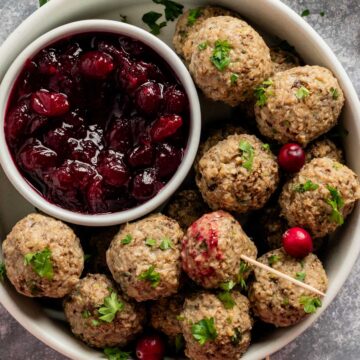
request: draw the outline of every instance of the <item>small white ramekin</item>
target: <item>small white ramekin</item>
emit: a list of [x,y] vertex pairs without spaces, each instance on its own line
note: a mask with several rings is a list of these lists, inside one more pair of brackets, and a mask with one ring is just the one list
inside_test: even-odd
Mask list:
[[[71,223],[88,226],[107,226],[127,222],[142,217],[158,208],[174,193],[184,180],[192,166],[199,144],[201,128],[201,114],[198,96],[195,86],[188,71],[182,62],[169,46],[143,29],[125,23],[109,20],[85,20],[67,24],[46,33],[30,44],[14,61],[3,79],[0,90],[0,161],[4,171],[10,181],[20,194],[38,209],[54,217]],[[88,32],[107,32],[127,36],[143,42],[159,54],[172,69],[184,87],[190,102],[190,126],[188,142],[182,162],[178,169],[172,178],[156,196],[140,206],[125,211],[103,214],[88,215],[67,210],[49,202],[43,197],[26,181],[18,170],[11,155],[5,139],[4,124],[8,100],[14,85],[26,61],[34,56],[42,49],[65,37]]]

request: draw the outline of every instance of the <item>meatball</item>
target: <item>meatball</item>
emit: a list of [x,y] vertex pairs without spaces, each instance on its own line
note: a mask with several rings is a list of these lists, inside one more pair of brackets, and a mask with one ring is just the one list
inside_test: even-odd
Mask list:
[[[235,290],[231,294],[235,304],[232,308],[226,309],[220,300],[213,294],[204,292],[193,296],[185,301],[181,324],[186,346],[185,353],[188,358],[195,360],[231,360],[240,358],[242,354],[246,352],[250,344],[251,339],[252,319],[249,312],[249,302],[247,298]],[[200,336],[205,333],[201,331],[204,327],[207,329],[206,336]]]
[[306,150],[306,163],[310,162],[312,159],[317,158],[327,157],[332,159],[340,163],[344,163],[344,159],[342,150],[336,146],[334,142],[328,139],[323,139],[321,140],[317,140],[308,146]]
[[184,270],[192,280],[206,288],[218,288],[224,283],[230,281],[239,282],[240,268],[242,262],[240,255],[242,254],[254,258],[257,256],[257,250],[254,244],[243,231],[241,226],[230,214],[223,211],[216,211],[203,216],[189,227],[182,241],[182,265]]
[[329,158],[318,158],[305,165],[297,175],[285,185],[279,198],[279,202],[283,216],[286,218],[290,226],[299,226],[308,230],[314,238],[323,237],[333,232],[342,224],[344,220],[352,211],[355,203],[360,197],[360,190],[359,181],[357,175],[347,167]]
[[255,112],[258,129],[262,134],[283,144],[290,142],[297,142],[305,146],[310,142],[328,131],[336,124],[344,103],[344,96],[337,80],[328,69],[318,66],[306,66],[302,67],[296,67],[286,71],[275,74],[262,88],[258,88],[257,91],[261,96],[255,106]]
[[7,276],[18,292],[29,297],[42,297],[61,298],[70,292],[79,279],[84,267],[84,254],[79,240],[71,228],[62,222],[41,214],[34,213],[27,216],[16,224],[6,238],[2,245],[4,260],[7,272]]
[[278,47],[275,47],[270,49],[270,53],[271,59],[273,63],[273,69],[274,73],[282,72],[293,68],[296,67],[300,66],[302,61],[300,59],[295,53],[288,51],[282,49]]
[[203,155],[198,164],[198,172],[196,178],[196,182],[205,201],[213,210],[222,209],[242,213],[261,208],[263,207],[277,187],[279,179],[278,166],[275,156],[271,152],[268,145],[264,144],[254,135],[233,135],[213,146]]
[[229,16],[238,17],[239,15],[232,11],[216,6],[206,6],[201,8],[190,9],[183,13],[179,18],[177,22],[176,27],[175,33],[173,39],[173,44],[176,52],[189,64],[190,62],[193,50],[194,42],[201,27],[204,21],[209,18],[217,16]]
[[[304,318],[310,312],[306,304],[315,300],[319,306],[321,303],[320,299],[315,294],[310,291],[298,286],[263,269],[256,267],[254,271],[255,277],[254,282],[250,285],[249,294],[249,298],[254,314],[266,323],[270,323],[278,327],[284,327],[294,325]],[[310,254],[301,260],[292,257],[286,254],[286,252],[281,248],[267,253],[259,258],[258,261],[267,265],[271,265],[275,269],[281,272],[304,282],[323,292],[327,291],[328,280],[324,269],[319,259],[314,254]]]
[[194,42],[193,51],[189,68],[197,85],[204,93],[209,98],[216,101],[222,101],[231,106],[235,106],[252,98],[254,87],[259,84],[270,76],[273,70],[270,56],[270,52],[264,41],[256,31],[245,22],[239,19],[228,16],[211,17],[204,21]]
[[[134,304],[126,299],[117,292],[115,284],[104,275],[96,274],[89,274],[79,282],[70,294],[64,301],[64,309],[66,317],[70,324],[73,334],[92,347],[100,348],[118,346],[124,346],[142,331],[146,313],[145,308],[140,305]],[[107,308],[109,302],[111,302],[111,313],[107,315],[102,315],[102,308]]]
[[195,190],[184,190],[180,192],[171,200],[166,209],[165,214],[172,218],[176,220],[184,231],[195,221],[201,217],[205,213],[209,212],[209,208],[204,202],[199,192]]
[[136,222],[130,223],[123,227],[114,238],[107,252],[107,263],[115,281],[119,283],[124,293],[138,301],[155,300],[159,298],[169,296],[177,292],[179,284],[181,266],[180,255],[180,243],[183,236],[183,232],[176,221],[161,214],[154,214]]
[[151,326],[156,329],[161,331],[169,337],[172,338],[182,333],[181,327],[180,314],[183,309],[184,300],[184,296],[180,294],[170,297],[161,299],[151,305]]

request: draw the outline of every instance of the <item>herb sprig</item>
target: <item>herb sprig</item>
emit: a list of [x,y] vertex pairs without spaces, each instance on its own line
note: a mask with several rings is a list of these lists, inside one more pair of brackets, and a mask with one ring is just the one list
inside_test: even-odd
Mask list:
[[51,254],[52,256],[51,250],[47,247],[42,251],[34,253],[29,253],[24,256],[24,265],[31,266],[34,272],[41,277],[45,278],[52,281],[54,274],[53,267],[51,259]]
[[305,313],[310,314],[315,313],[317,309],[318,308],[322,306],[322,303],[320,299],[319,298],[315,298],[308,296],[302,296],[300,299],[300,304],[304,306],[304,309]]
[[230,51],[232,47],[230,43],[226,40],[216,40],[215,45],[212,56],[210,58],[211,61],[214,66],[220,71],[224,71],[229,65],[231,61],[230,56]]
[[295,187],[294,190],[294,191],[299,193],[303,193],[307,191],[313,191],[318,189],[319,187],[319,185],[314,183],[310,180],[307,180],[304,184],[300,184]]
[[184,5],[183,7],[183,5],[170,0],[153,0],[154,3],[164,5],[165,7],[165,17],[167,21],[173,21],[179,17],[183,12]]
[[51,0],[39,0],[39,5],[40,7],[44,5]]
[[296,99],[302,100],[308,97],[309,95],[310,97],[310,92],[306,87],[302,86],[296,91],[295,96],[298,98]]
[[239,148],[242,152],[242,166],[249,171],[253,170],[252,169],[255,154],[255,150],[254,148],[249,142],[241,140],[239,144]]
[[110,323],[114,320],[115,317],[118,312],[123,310],[124,306],[122,302],[118,300],[117,294],[116,292],[112,292],[110,296],[109,296],[104,299],[104,304],[98,309],[99,315],[100,313],[99,319],[105,322]]
[[344,219],[341,210],[344,206],[344,201],[339,192],[336,188],[329,185],[328,184],[327,188],[330,193],[330,198],[326,199],[327,204],[331,206],[332,210],[331,216],[331,220],[335,222],[340,225],[344,224]]
[[224,291],[217,294],[218,299],[222,302],[225,309],[231,309],[235,306],[235,302],[230,292],[228,291]]
[[245,275],[250,271],[250,267],[243,261],[241,259],[239,270],[237,277],[237,282],[243,290],[245,290],[247,289],[247,285],[245,279]]
[[188,22],[186,23],[190,26],[192,26],[196,23],[197,19],[201,16],[201,9],[199,8],[189,9]]
[[160,275],[159,273],[155,271],[155,265],[154,267],[153,265],[149,267],[148,270],[143,271],[138,277],[139,280],[146,281],[150,283],[152,288],[156,288],[160,282]]
[[268,259],[269,266],[271,266],[271,267],[275,264],[280,260],[280,257],[279,256],[274,254],[274,255],[269,256]]
[[127,360],[131,358],[131,353],[129,352],[123,352],[120,348],[116,347],[112,347],[114,348],[106,348],[104,349],[104,353],[106,356],[108,360]]
[[4,263],[0,261],[0,281],[4,281],[4,279],[6,275],[6,270],[5,265]]
[[127,245],[127,244],[131,243],[132,239],[132,236],[129,234],[127,235],[121,240],[121,244],[123,245]]
[[306,275],[307,274],[303,271],[304,272],[297,272],[296,275],[296,280],[298,280],[302,282],[304,282]]
[[215,323],[214,318],[210,317],[212,318],[205,318],[196,323],[192,325],[191,331],[193,336],[199,343],[202,347],[207,341],[212,341],[216,339],[218,334],[215,327]]
[[267,103],[267,99],[268,95],[272,95],[274,93],[268,89],[269,87],[273,85],[273,81],[269,79],[269,80],[264,81],[264,82],[255,88],[254,93],[255,98],[257,99],[256,104],[257,106],[262,107],[266,105]]
[[159,23],[156,22],[162,17],[162,14],[154,11],[151,11],[143,15],[142,20],[145,24],[149,26],[150,30],[150,32],[154,35],[159,35],[160,33],[161,28],[165,27],[168,24],[164,21]]

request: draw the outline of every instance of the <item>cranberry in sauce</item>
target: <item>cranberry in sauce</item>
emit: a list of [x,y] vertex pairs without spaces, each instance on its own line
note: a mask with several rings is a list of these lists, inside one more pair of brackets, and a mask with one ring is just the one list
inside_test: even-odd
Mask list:
[[11,94],[5,121],[5,131],[7,143],[19,170],[29,183],[49,201],[69,210],[90,214],[120,211],[137,206],[154,197],[171,178],[181,163],[188,136],[189,118],[188,99],[180,83],[168,65],[153,51],[142,43],[127,37],[104,33],[80,34],[60,41],[42,50],[32,59],[27,62]]

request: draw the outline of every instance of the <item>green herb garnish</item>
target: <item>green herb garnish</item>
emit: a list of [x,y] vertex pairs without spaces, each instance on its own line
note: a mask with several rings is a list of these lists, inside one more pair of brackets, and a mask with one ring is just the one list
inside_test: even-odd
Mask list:
[[175,350],[176,354],[178,354],[184,349],[185,343],[184,338],[182,334],[177,334],[175,337]]
[[92,325],[95,326],[95,327],[100,325],[100,321],[94,319],[93,321],[92,319]]
[[87,319],[91,316],[91,314],[89,310],[85,310],[81,313],[82,317],[82,318]]
[[304,309],[305,313],[310,314],[315,313],[317,309],[318,308],[322,306],[322,303],[320,299],[319,298],[315,298],[308,296],[302,296],[300,299],[300,304],[304,306]]
[[231,309],[235,306],[235,302],[230,292],[229,291],[225,291],[223,292],[222,292],[217,295],[218,299],[222,302],[225,309]]
[[217,40],[215,43],[215,47],[213,51],[213,53],[210,59],[214,66],[220,71],[224,71],[229,65],[231,60],[230,59],[230,51],[232,47],[231,46],[227,40]]
[[264,144],[262,144],[262,149],[267,152],[271,151],[270,150],[270,145],[266,143]]
[[35,273],[41,277],[47,278],[48,280],[52,280],[54,275],[51,257],[52,254],[50,249],[47,246],[43,251],[34,253],[29,253],[24,256],[24,265],[28,266],[30,265]]
[[303,193],[307,191],[313,191],[319,188],[319,185],[314,183],[310,180],[307,180],[304,184],[300,184],[295,187],[294,190],[296,192]]
[[304,282],[306,275],[306,273],[304,272],[297,272],[296,275],[296,280],[298,280]]
[[150,247],[152,247],[156,246],[156,240],[151,238],[147,238],[145,242],[146,245]]
[[325,16],[325,12],[323,11],[321,11],[320,14],[321,17],[324,17]]
[[129,234],[125,236],[126,237],[122,239],[121,242],[122,245],[126,245],[130,243],[131,243],[132,239],[132,236]]
[[116,347],[112,348],[106,348],[104,349],[104,353],[106,356],[108,360],[127,360],[131,358],[131,353],[129,352],[123,352],[120,348]]
[[273,85],[273,81],[271,80],[267,80],[255,88],[254,93],[255,98],[257,99],[256,104],[258,106],[262,107],[266,105],[267,103],[267,95],[272,95],[272,92],[269,92],[268,88],[272,85]]
[[332,87],[331,89],[330,87],[330,92],[332,96],[333,99],[336,100],[339,98],[339,93],[338,89]]
[[242,152],[242,162],[243,160],[242,166],[249,171],[253,170],[252,169],[255,152],[254,148],[249,142],[241,140],[239,144],[239,148]]
[[299,100],[303,100],[304,99],[310,95],[310,92],[306,87],[302,86],[296,91],[295,95]]
[[305,17],[310,15],[310,10],[309,9],[305,9],[301,14],[302,17]]
[[124,23],[128,23],[127,16],[125,15],[120,14],[119,17],[120,17],[120,21]]
[[230,79],[231,85],[236,85],[239,77],[239,75],[234,73],[230,76]]
[[160,275],[159,273],[155,271],[155,265],[154,267],[153,265],[149,267],[149,269],[141,273],[138,277],[139,281],[140,280],[146,281],[151,283],[151,287],[156,288],[158,285],[160,281]]
[[247,289],[247,285],[244,277],[246,273],[250,270],[249,266],[243,261],[241,259],[240,265],[239,272],[237,276],[237,282],[243,290],[245,290]]
[[170,239],[166,237],[164,238],[163,238],[161,242],[159,248],[160,246],[160,249],[164,251],[172,248],[173,246],[173,245]]
[[154,35],[159,35],[160,33],[161,28],[165,27],[168,24],[165,22],[157,23],[157,22],[162,16],[162,14],[152,11],[149,12],[143,15],[142,20],[143,22],[149,26],[150,30],[150,32]]
[[234,328],[234,335],[232,335],[231,339],[231,343],[235,346],[237,346],[240,342],[242,338],[242,335],[241,330],[237,329],[239,328]]
[[332,207],[331,220],[335,222],[340,225],[344,224],[344,219],[342,214],[340,211],[344,206],[344,201],[341,196],[341,195],[337,189],[329,185],[328,184],[327,188],[330,193],[331,197],[328,199],[326,199],[327,204],[331,206]]
[[2,262],[0,262],[0,281],[4,281],[4,279],[6,275],[6,271],[5,264]]
[[272,255],[268,257],[268,262],[271,267],[280,260],[280,257],[277,255]]
[[124,306],[122,302],[118,300],[117,294],[116,292],[112,292],[110,296],[106,297],[104,300],[104,304],[98,309],[99,315],[100,313],[99,319],[105,322],[110,323],[113,321],[115,317],[118,312],[123,310]]
[[205,50],[208,46],[208,42],[206,41],[201,43],[198,45],[199,52],[200,51],[201,51]]
[[284,306],[289,305],[290,301],[289,302],[289,297],[288,299],[287,297],[283,299],[282,305],[286,305]]
[[40,7],[44,5],[51,0],[39,0],[39,3]]
[[217,335],[218,335],[215,327],[215,323],[214,318],[205,318],[192,325],[191,331],[193,336],[199,343],[199,344],[203,346],[207,341],[212,341],[216,339]]
[[191,9],[189,10],[188,21],[188,25],[190,26],[194,25],[196,21],[201,15],[201,9],[199,8],[194,8],[196,9]]
[[230,280],[230,281],[220,284],[220,288],[224,290],[225,291],[231,291],[236,285],[236,283],[234,281]]
[[179,316],[176,316],[176,319],[179,321],[184,321],[185,319],[185,317],[181,315],[177,315]]
[[183,9],[184,7],[183,5],[170,0],[153,0],[154,3],[164,5],[165,7],[165,17],[167,21],[173,21],[177,18],[183,13]]

